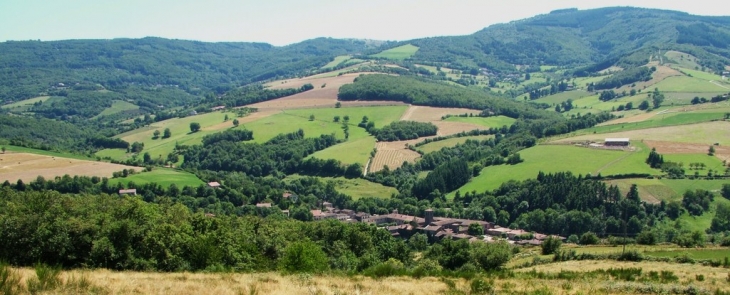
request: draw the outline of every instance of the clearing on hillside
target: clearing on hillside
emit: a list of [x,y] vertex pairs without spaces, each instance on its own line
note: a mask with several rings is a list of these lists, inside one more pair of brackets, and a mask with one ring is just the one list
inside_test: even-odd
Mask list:
[[11,109],[15,108],[32,106],[35,103],[39,102],[43,102],[49,99],[51,97],[49,96],[41,96],[33,98],[32,98],[15,102],[10,104],[0,105],[0,108],[5,109]]
[[7,180],[11,182],[14,182],[20,179],[27,183],[34,180],[39,176],[43,176],[46,179],[53,179],[57,176],[72,175],[76,175],[106,177],[111,177],[113,173],[125,169],[134,169],[140,172],[141,168],[116,164],[49,156],[26,153],[6,153],[0,155],[0,182]]
[[411,57],[418,51],[419,47],[410,44],[406,44],[401,46],[385,50],[377,54],[372,55],[372,57],[377,58],[383,58],[395,60],[403,60]]
[[442,148],[449,147],[453,147],[458,144],[462,144],[468,140],[477,140],[481,141],[495,137],[492,135],[482,135],[478,136],[467,136],[461,137],[451,138],[444,140],[432,142],[421,146],[416,148],[420,151],[424,153],[429,153],[441,150]]
[[135,110],[141,109],[140,108],[139,106],[126,101],[116,100],[114,100],[111,107],[109,107],[105,109],[100,113],[92,118],[93,119],[103,116],[113,115],[114,114],[126,111]]
[[632,84],[625,85],[615,90],[618,94],[623,91],[629,92],[632,88],[637,90],[644,89],[651,88],[658,87],[662,91],[671,91],[654,85],[666,80],[668,77],[683,76],[683,74],[676,70],[670,67],[666,66],[656,66],[656,71],[652,74],[652,78],[648,81],[641,81],[634,83],[632,83],[636,86],[631,86]]
[[[371,182],[361,178],[356,178],[350,179],[342,177],[315,177],[324,182],[332,181],[334,184],[337,191],[350,196],[355,200],[365,197],[390,198],[394,194],[398,193],[397,189],[392,187],[384,186],[378,183]],[[287,176],[283,181],[287,182],[305,177],[297,174]]]

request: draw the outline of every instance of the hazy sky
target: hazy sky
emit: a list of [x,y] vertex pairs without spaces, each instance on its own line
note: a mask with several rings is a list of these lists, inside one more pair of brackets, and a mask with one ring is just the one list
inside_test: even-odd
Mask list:
[[610,6],[632,6],[678,10],[701,15],[730,15],[722,2],[703,0],[686,1],[654,0],[511,0],[505,1],[477,0],[292,0],[116,0],[0,0],[0,40],[36,40],[135,38],[150,36],[207,41],[240,41],[265,42],[277,45],[285,45],[317,37],[358,38],[385,40],[403,40],[432,36],[470,34],[490,25],[530,17],[557,9],[574,7],[582,9]]

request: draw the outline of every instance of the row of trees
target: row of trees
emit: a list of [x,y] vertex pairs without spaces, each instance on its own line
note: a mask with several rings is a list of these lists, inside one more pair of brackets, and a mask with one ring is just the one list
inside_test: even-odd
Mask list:
[[[394,141],[415,139],[421,137],[432,136],[437,135],[438,127],[429,122],[403,121],[395,121],[379,129],[371,127],[367,130],[376,137],[377,141]],[[369,126],[365,125],[365,129]]]

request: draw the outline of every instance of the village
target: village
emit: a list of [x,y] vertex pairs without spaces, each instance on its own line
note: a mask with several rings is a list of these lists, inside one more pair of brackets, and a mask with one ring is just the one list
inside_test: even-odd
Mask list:
[[[432,209],[425,210],[423,218],[415,216],[400,214],[395,210],[389,214],[381,215],[358,212],[348,209],[336,209],[331,202],[322,202],[322,209],[316,209],[310,210],[314,220],[334,219],[343,222],[360,222],[374,225],[388,231],[392,236],[406,239],[416,233],[423,233],[433,242],[448,238],[459,240],[464,239],[470,242],[492,242],[500,240],[505,240],[511,244],[531,246],[540,246],[550,235],[526,231],[521,229],[512,229],[498,226],[494,223],[485,221],[443,217],[435,217]],[[272,203],[257,203],[256,208],[270,208]],[[295,195],[287,192],[283,194],[283,198],[290,198]],[[556,236],[551,236],[565,242],[566,237]],[[289,216],[289,210],[282,210],[283,214]]]

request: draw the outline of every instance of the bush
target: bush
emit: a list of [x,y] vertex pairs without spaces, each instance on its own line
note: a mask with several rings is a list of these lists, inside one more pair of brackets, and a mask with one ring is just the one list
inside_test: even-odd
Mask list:
[[406,273],[404,266],[402,262],[394,258],[391,258],[385,262],[379,264],[365,270],[363,273],[368,276],[375,277],[388,277],[392,276],[405,275]]
[[545,255],[553,254],[557,252],[562,244],[561,239],[557,238],[551,236],[544,240],[541,246],[542,250],[542,254]]
[[321,247],[312,241],[307,240],[292,243],[284,249],[284,253],[279,262],[281,268],[284,272],[291,273],[320,273],[328,269],[328,259]]
[[656,233],[650,230],[644,230],[637,236],[636,241],[638,244],[645,245],[655,245],[657,242],[658,237],[657,237]]
[[587,232],[582,235],[581,236],[579,242],[582,245],[593,245],[598,244],[599,240],[598,236],[595,233],[591,232]]
[[485,280],[481,278],[477,278],[473,280],[472,280],[470,284],[471,293],[469,294],[492,294],[494,291],[494,282],[492,281],[485,281]]

